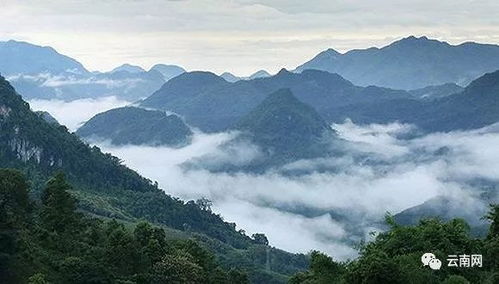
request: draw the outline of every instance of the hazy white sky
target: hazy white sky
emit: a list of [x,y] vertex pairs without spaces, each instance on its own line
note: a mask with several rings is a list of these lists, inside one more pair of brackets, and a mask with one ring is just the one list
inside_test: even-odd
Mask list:
[[156,63],[179,64],[190,70],[210,70],[216,72],[230,71],[239,75],[247,75],[260,69],[276,72],[282,67],[293,68],[307,60],[322,50],[331,47],[339,51],[372,46],[382,46],[396,39],[410,35],[424,35],[454,43],[472,40],[480,42],[499,43],[499,1],[495,0],[368,0],[318,0],[312,1],[292,0],[53,0],[0,0],[0,40],[15,39],[54,47],[60,52],[80,60],[90,70],[107,70],[126,62],[147,68]]

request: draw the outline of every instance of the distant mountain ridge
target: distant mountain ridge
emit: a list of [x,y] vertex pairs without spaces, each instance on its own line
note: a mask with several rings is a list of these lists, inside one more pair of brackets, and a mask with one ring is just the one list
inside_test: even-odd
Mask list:
[[408,91],[416,97],[425,100],[430,100],[439,99],[451,95],[462,92],[464,88],[454,83],[448,83],[440,85],[433,86],[429,86],[418,89]]
[[80,63],[74,59],[59,53],[50,47],[43,47],[28,43],[10,40],[6,42],[0,42],[0,73],[7,78],[26,99],[56,99],[68,101],[84,98],[95,98],[107,96],[115,96],[123,100],[134,101],[148,96],[162,86],[165,82],[173,77],[186,71],[182,68],[177,66],[157,64],[147,72],[141,67],[128,64],[122,65],[109,72],[90,72]]
[[164,110],[170,110],[183,116],[189,124],[204,131],[218,131],[226,129],[235,123],[265,99],[267,95],[280,89],[287,88],[301,101],[315,108],[326,121],[332,121],[343,120],[348,117],[346,113],[337,113],[336,109],[349,105],[362,102],[381,101],[413,97],[408,92],[376,87],[358,87],[336,74],[315,70],[307,70],[301,73],[291,73],[283,68],[279,73],[270,77],[251,80],[243,80],[231,83],[212,73],[206,72],[191,72],[183,74],[167,82],[157,91],[140,103],[142,106]]
[[133,65],[127,63],[117,67],[110,71],[110,73],[119,72],[123,71],[131,73],[137,73],[146,72],[143,68],[139,66]]
[[85,74],[89,73],[82,64],[71,58],[61,54],[51,47],[44,47],[35,45],[25,42],[11,40],[4,42],[0,42],[0,73],[4,76],[10,76],[20,74],[30,75],[44,73],[50,73],[56,75],[66,73]]
[[229,72],[225,72],[220,75],[220,77],[224,78],[227,82],[232,82],[230,83],[236,82],[240,80],[249,80],[261,78],[266,78],[272,76],[272,75],[265,70],[260,70],[256,72],[247,77],[240,77],[236,76]]
[[186,72],[186,70],[182,67],[175,65],[157,64],[152,67],[149,71],[156,71],[160,73],[161,73],[164,78],[165,82],[173,78]]
[[359,86],[377,85],[376,86],[408,90],[422,88],[432,85],[439,85],[447,83],[454,83],[464,86],[482,75],[499,69],[499,46],[497,45],[468,42],[457,45],[451,45],[445,42],[421,37],[409,36],[381,48],[372,48],[351,50],[343,54],[331,49],[322,52],[309,61],[297,67],[295,72],[301,72],[308,69],[317,69],[339,74]]
[[417,125],[426,132],[445,131],[480,128],[499,121],[498,102],[499,98],[497,94],[499,71],[486,74],[470,83],[465,89],[453,84],[447,84],[409,91],[397,90],[373,86],[365,87],[356,86],[339,75],[317,70],[306,70],[300,73],[292,73],[284,69],[272,77],[230,83],[210,72],[192,72],[183,74],[165,84],[148,98],[140,102],[141,106],[172,111],[183,116],[189,124],[204,131],[213,132],[226,130],[263,101],[268,94],[287,87],[301,101],[311,106],[329,123],[341,123],[348,118],[357,123],[386,123],[398,121]]

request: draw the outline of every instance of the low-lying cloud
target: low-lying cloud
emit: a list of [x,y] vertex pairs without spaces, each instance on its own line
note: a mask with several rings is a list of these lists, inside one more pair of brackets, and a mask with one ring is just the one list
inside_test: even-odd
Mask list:
[[[456,201],[449,209],[462,212],[461,217],[475,216],[472,222],[479,223],[479,218],[487,206],[482,195],[487,189],[473,182],[478,180],[496,183],[499,179],[499,151],[496,146],[499,142],[499,131],[493,127],[467,132],[440,133],[408,139],[402,138],[415,129],[412,125],[397,124],[360,126],[347,121],[343,124],[333,125],[342,140],[337,147],[342,147],[345,154],[339,157],[302,160],[286,165],[281,169],[305,169],[307,174],[287,175],[275,169],[264,174],[238,173],[216,173],[200,168],[183,166],[187,162],[198,161],[202,157],[211,157],[212,163],[222,163],[230,160],[242,163],[258,156],[258,147],[241,144],[239,150],[221,148],[236,137],[238,133],[196,134],[192,144],[183,148],[127,146],[121,147],[99,144],[103,149],[123,159],[127,165],[147,177],[157,181],[167,193],[186,199],[209,198],[214,202],[214,209],[228,220],[235,222],[248,233],[263,232],[268,236],[272,245],[292,252],[307,252],[313,249],[322,250],[339,259],[355,257],[356,251],[352,248],[371,231],[380,229],[380,222],[386,212],[396,213],[421,204],[430,199],[441,196]],[[488,198],[498,200],[495,187]]]
[[114,108],[125,106],[131,103],[112,96],[109,97],[104,97],[96,99],[80,99],[69,102],[55,99],[49,100],[44,100],[34,99],[28,101],[32,110],[36,111],[41,110],[49,112],[53,117],[57,119],[59,123],[66,126],[70,131],[74,131],[85,122],[97,114]]

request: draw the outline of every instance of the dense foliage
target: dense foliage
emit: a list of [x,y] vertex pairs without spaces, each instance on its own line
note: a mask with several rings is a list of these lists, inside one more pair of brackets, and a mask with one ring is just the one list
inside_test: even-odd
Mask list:
[[248,283],[248,278],[246,274],[236,269],[226,271],[219,266],[211,253],[193,240],[171,241],[167,239],[164,230],[145,222],[134,224],[119,223],[115,220],[107,221],[87,217],[76,210],[76,201],[70,194],[71,187],[65,180],[63,174],[58,174],[48,181],[42,193],[41,204],[34,203],[28,196],[28,183],[19,171],[5,169],[0,171],[0,217],[0,283],[188,283]]
[[133,223],[146,220],[164,228],[172,239],[184,239],[194,237],[204,244],[217,255],[225,268],[236,267],[247,269],[250,273],[251,280],[256,282],[263,277],[268,278],[272,281],[283,282],[290,275],[304,269],[307,264],[307,258],[303,255],[296,255],[273,249],[271,254],[276,256],[269,272],[264,262],[258,260],[267,253],[259,248],[266,247],[259,241],[254,240],[240,230],[236,230],[236,225],[225,221],[206,207],[192,201],[186,202],[165,194],[156,184],[124,166],[118,158],[102,153],[98,147],[90,147],[84,143],[74,134],[69,133],[65,127],[48,123],[37,114],[31,111],[28,106],[6,80],[0,79],[0,167],[16,168],[25,173],[32,186],[30,194],[35,200],[43,199],[42,191],[48,178],[59,171],[63,171],[69,183],[73,185],[71,193],[78,201],[77,208],[84,213],[99,217],[112,218]]
[[[445,222],[435,219],[425,219],[415,226],[401,226],[395,223],[392,217],[387,217],[387,222],[390,226],[389,230],[380,234],[371,242],[361,247],[359,256],[356,260],[347,262],[336,262],[330,257],[318,252],[312,252],[310,268],[307,272],[299,273],[292,277],[289,283],[451,283],[499,283],[499,205],[493,205],[487,218],[492,222],[486,239],[477,239],[470,236],[469,227],[464,221],[457,219]],[[483,254],[483,267],[448,267],[448,255],[462,255]],[[424,267],[421,261],[422,254],[430,252],[434,255],[443,262],[440,270],[433,270],[428,267]]]
[[299,101],[289,89],[281,89],[269,95],[265,100],[249,113],[241,118],[235,125],[234,128],[241,131],[245,134],[239,139],[249,139],[253,144],[257,145],[265,152],[265,156],[254,162],[263,167],[266,165],[275,165],[306,158],[323,157],[331,153],[329,145],[330,138],[335,135],[333,130],[313,108]]
[[112,144],[119,145],[129,144],[136,145],[160,145],[181,146],[189,142],[192,135],[192,132],[186,124],[176,115],[168,115],[162,111],[156,111],[143,109],[135,107],[123,107],[114,109],[98,114],[85,123],[76,133],[81,137],[101,139],[109,140]]

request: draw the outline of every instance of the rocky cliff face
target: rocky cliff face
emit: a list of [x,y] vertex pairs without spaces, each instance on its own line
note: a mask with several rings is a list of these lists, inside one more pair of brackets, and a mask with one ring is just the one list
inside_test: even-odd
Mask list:
[[17,158],[25,162],[32,160],[39,164],[41,163],[42,150],[41,148],[31,144],[29,141],[25,140],[16,137],[7,142],[11,150],[13,151]]

